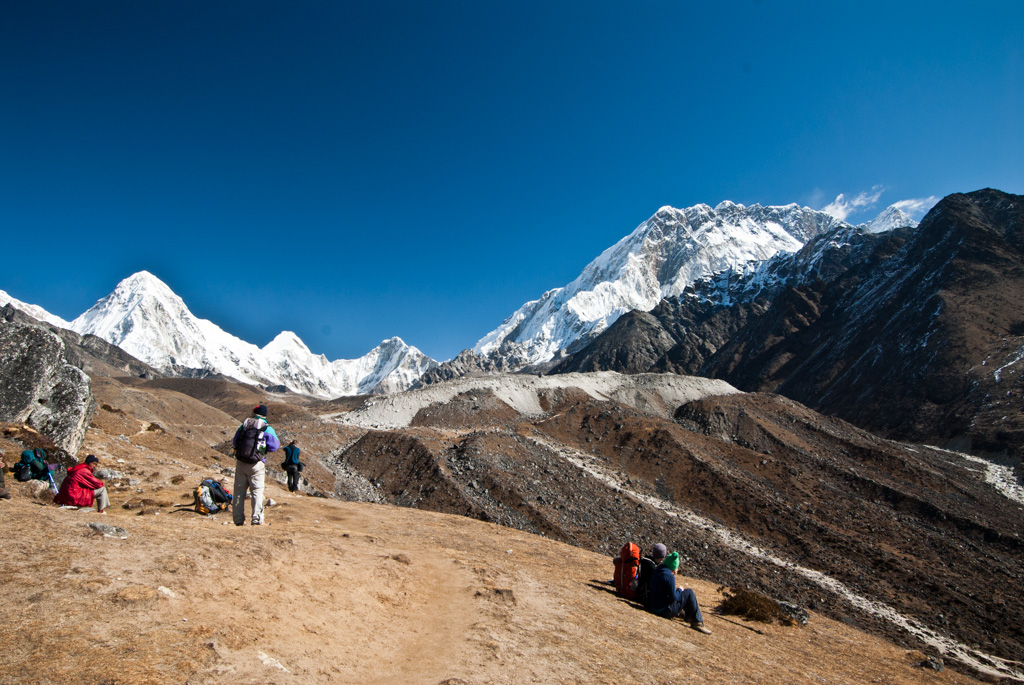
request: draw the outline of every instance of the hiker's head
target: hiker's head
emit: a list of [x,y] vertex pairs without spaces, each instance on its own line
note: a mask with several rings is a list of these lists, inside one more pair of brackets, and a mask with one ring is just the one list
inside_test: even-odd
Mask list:
[[667,548],[663,543],[658,543],[653,546],[651,554],[651,559],[656,562],[660,562],[666,558],[667,552]]
[[98,458],[94,455],[89,454],[86,458],[84,463],[91,466],[99,463]]
[[673,571],[677,570],[679,566],[679,557],[678,552],[673,552],[668,555],[663,562],[666,567]]
[[294,446],[296,445],[296,441],[295,440],[291,440],[289,444],[290,446]]
[[268,411],[266,406],[262,404],[256,406],[253,410],[253,416],[259,416],[265,418],[267,417]]

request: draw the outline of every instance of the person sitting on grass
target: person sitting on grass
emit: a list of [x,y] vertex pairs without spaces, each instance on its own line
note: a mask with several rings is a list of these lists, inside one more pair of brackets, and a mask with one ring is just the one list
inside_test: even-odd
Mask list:
[[679,564],[679,556],[676,551],[666,556],[667,548],[659,542],[652,551],[652,559],[657,565],[649,581],[646,607],[648,611],[665,618],[673,618],[681,614],[693,630],[710,635],[711,631],[704,626],[701,612],[694,591],[688,588],[683,590],[676,587],[675,577]]
[[55,503],[66,506],[89,507],[95,502],[99,514],[106,514],[106,509],[109,505],[109,500],[104,482],[94,475],[94,469],[99,462],[98,458],[93,455],[87,455],[85,462],[69,468],[58,493],[54,498]]

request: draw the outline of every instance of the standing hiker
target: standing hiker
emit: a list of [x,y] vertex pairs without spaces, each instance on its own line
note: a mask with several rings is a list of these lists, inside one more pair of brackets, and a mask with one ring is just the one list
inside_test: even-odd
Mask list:
[[699,632],[710,635],[711,631],[705,627],[695,594],[692,589],[681,590],[676,587],[675,576],[679,563],[679,557],[676,551],[666,556],[667,548],[659,542],[652,551],[652,559],[657,565],[649,581],[646,609],[662,618],[673,618],[682,613],[685,620],[690,623],[690,627]]
[[233,521],[237,527],[245,524],[245,503],[247,490],[251,499],[251,525],[262,525],[264,517],[265,460],[267,452],[277,451],[280,447],[279,439],[274,430],[267,421],[267,406],[260,404],[255,407],[251,416],[240,425],[233,438],[236,459],[232,506]]
[[95,502],[99,514],[106,514],[106,508],[110,505],[105,483],[94,475],[94,470],[99,463],[98,457],[89,454],[84,462],[68,469],[59,491],[54,497],[53,501],[58,504],[66,506],[89,507]]
[[284,448],[285,458],[282,467],[287,473],[287,480],[288,490],[293,493],[298,490],[299,482],[299,474],[302,470],[303,466],[299,459],[301,449],[295,445],[297,441],[293,440]]

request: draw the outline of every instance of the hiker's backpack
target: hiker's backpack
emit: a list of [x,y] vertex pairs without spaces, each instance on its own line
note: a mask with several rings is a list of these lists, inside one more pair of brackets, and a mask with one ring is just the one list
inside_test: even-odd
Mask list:
[[208,515],[219,510],[217,506],[213,501],[209,487],[204,484],[202,484],[194,489],[194,507],[196,512],[204,515]]
[[635,543],[626,543],[621,550],[619,556],[614,559],[614,582],[617,595],[631,599],[635,598],[638,583],[640,563],[640,549]]
[[214,503],[221,509],[226,509],[228,504],[232,501],[232,494],[222,486],[220,482],[212,479],[206,479],[201,483],[209,488],[211,497]]
[[657,566],[653,560],[647,557],[642,557],[640,561],[640,567],[635,595],[635,599],[646,607],[649,595],[649,586],[650,580]]
[[269,425],[264,419],[256,417],[250,417],[243,422],[236,442],[235,457],[240,461],[250,464],[255,464],[260,461],[260,448],[266,446],[265,432]]

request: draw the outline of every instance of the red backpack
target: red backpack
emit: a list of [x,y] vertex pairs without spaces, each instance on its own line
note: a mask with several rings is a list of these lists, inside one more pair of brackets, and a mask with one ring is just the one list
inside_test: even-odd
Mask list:
[[619,556],[614,559],[614,582],[617,595],[632,599],[636,597],[640,565],[640,549],[635,543],[626,543],[621,550]]

